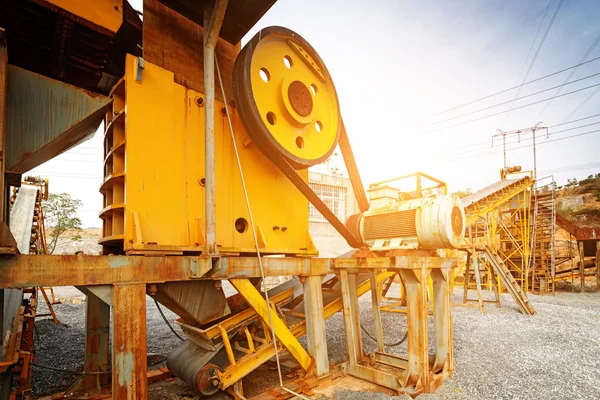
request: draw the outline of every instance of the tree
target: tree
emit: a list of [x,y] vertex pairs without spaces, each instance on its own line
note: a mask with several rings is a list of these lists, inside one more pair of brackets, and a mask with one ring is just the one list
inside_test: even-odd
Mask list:
[[[82,205],[82,200],[74,199],[67,193],[49,194],[48,199],[43,202],[44,220],[48,234],[47,234],[50,239],[48,245],[48,253],[53,254],[59,238],[68,231],[81,231],[81,220],[76,215],[79,209]],[[79,234],[72,238],[78,241]]]

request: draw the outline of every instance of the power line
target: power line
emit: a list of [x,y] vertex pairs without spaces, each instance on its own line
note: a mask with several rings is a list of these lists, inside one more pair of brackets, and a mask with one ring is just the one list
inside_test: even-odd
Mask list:
[[[580,61],[580,65],[586,59],[593,50],[600,40],[600,34],[588,49]],[[548,103],[547,103],[540,113],[539,113],[537,118],[534,120],[539,120],[544,113],[548,108],[552,102],[554,98]],[[573,69],[569,75],[565,80],[563,83],[566,84],[576,72],[578,68],[578,67],[574,69]],[[563,88],[559,88],[555,94],[555,97],[560,97],[559,95]]]
[[[468,113],[452,117],[441,121],[435,122],[423,126],[420,128],[424,128],[453,120],[477,113],[483,111],[501,106],[509,103],[513,103],[518,100],[520,100],[553,90],[562,86],[573,84],[600,75],[600,72],[571,82],[566,83],[546,89],[530,94],[490,106],[473,111]],[[512,109],[507,111],[505,112],[509,113]]]
[[[465,154],[479,151],[487,149],[494,146],[489,146],[489,141],[484,143],[488,146],[473,149],[456,152],[446,152],[440,155],[440,157],[455,155]],[[566,132],[587,127],[600,124],[600,121],[596,122],[579,126],[548,133],[548,136],[553,136],[557,134]],[[526,138],[508,141],[506,141],[506,144],[519,143],[523,141],[529,140],[533,139],[530,137]]]
[[502,94],[506,93],[519,88],[523,86],[526,86],[550,77],[555,76],[583,65],[589,64],[600,59],[600,56],[592,59],[555,72],[530,81],[523,84],[514,86],[492,94],[473,100],[427,116],[411,122],[406,125],[414,124],[433,117],[450,112],[455,110],[496,96]]
[[[552,19],[551,19],[543,37],[531,62],[522,83],[525,82],[532,68],[536,61],[539,54],[552,27],[558,13],[562,5],[563,1],[564,0],[560,0],[553,15]],[[512,110],[517,97],[520,93],[522,86],[521,86],[518,91],[508,111],[505,116],[502,126],[505,124],[509,114]],[[549,8],[551,1],[550,1],[547,8]],[[543,17],[545,18],[546,13]]]
[[568,119],[572,117],[574,115],[592,98],[600,91],[600,87],[599,87],[592,93],[577,107],[572,111],[566,119]]
[[591,163],[581,164],[555,168],[541,171],[540,172],[545,174],[563,172],[572,172],[574,171],[590,169],[600,167],[600,162],[595,162]]
[[[538,145],[541,145],[549,143],[568,139],[588,135],[594,133],[600,132],[600,129],[595,130],[574,135],[564,137],[551,140],[548,140],[538,143]],[[473,158],[502,153],[504,151],[502,150],[498,151],[491,151],[491,152],[474,155],[449,160],[445,160],[441,163],[446,163],[458,161]],[[512,150],[520,149],[529,147],[529,144],[524,146],[520,146],[509,148],[507,148],[507,151]]]
[[[467,148],[478,147],[482,145],[489,145],[490,141],[488,139],[487,141],[475,143],[450,149],[443,153],[444,154],[448,153],[449,152],[451,153],[457,150],[461,150]],[[553,126],[548,126],[549,129],[552,128],[577,122],[593,118],[600,116],[600,112],[599,114],[596,114],[578,119],[565,122],[559,124],[551,125]],[[440,155],[442,154],[441,152]]]
[[[548,4],[546,8],[535,35],[533,42],[532,42],[530,47],[526,58],[521,69],[518,80],[521,80],[521,77],[526,66],[532,51],[536,42],[544,21],[549,10],[552,0],[549,0]],[[522,80],[521,85],[526,79],[529,72],[524,76],[523,82]]]
[[[507,110],[476,118],[471,120],[465,121],[452,125],[425,132],[419,133],[424,135],[455,127],[477,121],[502,114],[507,112],[510,110]],[[534,105],[539,104],[554,98],[559,97],[563,97],[572,94],[595,87],[600,86],[600,84],[595,84],[579,89],[569,92],[561,94],[558,96],[541,100],[513,108],[515,110],[525,108]]]
[[547,127],[550,128],[551,128],[564,125],[569,124],[580,121],[584,120],[589,119],[600,116],[600,112],[599,114],[595,114],[587,117],[585,117],[578,119],[560,123],[561,124],[557,124]]

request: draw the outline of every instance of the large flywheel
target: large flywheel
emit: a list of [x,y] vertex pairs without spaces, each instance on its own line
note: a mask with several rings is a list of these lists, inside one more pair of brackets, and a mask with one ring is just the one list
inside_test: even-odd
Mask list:
[[266,156],[273,160],[281,156],[296,169],[302,169],[320,163],[329,157],[337,145],[341,128],[340,110],[334,85],[330,75],[322,60],[313,48],[300,36],[291,30],[281,27],[270,27],[262,30],[242,49],[235,63],[233,78],[235,101],[245,128],[252,139]]

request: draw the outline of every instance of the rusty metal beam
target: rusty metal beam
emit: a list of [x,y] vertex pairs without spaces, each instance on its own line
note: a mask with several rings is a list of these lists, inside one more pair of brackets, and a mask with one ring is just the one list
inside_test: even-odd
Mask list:
[[314,361],[314,372],[317,377],[323,376],[329,374],[329,364],[326,339],[324,311],[323,299],[321,282],[322,276],[308,276],[304,283],[304,305],[306,325],[306,334],[308,351]]
[[119,400],[147,399],[147,368],[146,305],[146,284],[128,284],[126,285],[116,285],[114,289],[113,323],[112,380],[112,399]]
[[5,189],[4,177],[6,153],[5,148],[6,113],[6,107],[8,64],[8,57],[6,43],[6,34],[4,29],[0,28],[0,221],[5,222],[6,218]]
[[582,241],[578,241],[579,255],[579,263],[580,283],[581,287],[580,288],[580,292],[583,293],[585,292],[585,259],[584,242]]
[[110,105],[111,99],[9,64],[7,78],[6,121],[6,157],[5,164],[6,170],[16,173],[24,173],[36,167],[93,136]]
[[[249,278],[261,276],[257,257],[222,257],[216,269],[212,271],[212,262],[210,258],[186,256],[175,257],[107,256],[72,255],[16,255],[0,257],[0,288],[15,287],[13,288],[30,287],[102,285],[138,282],[160,282],[193,280],[197,278],[219,280],[233,278]],[[326,275],[331,273],[331,259],[317,258],[272,258],[266,257],[262,259],[266,276],[297,276]]]
[[[84,368],[84,372],[105,372],[109,370],[109,340],[110,306],[101,299],[92,293],[88,291],[86,303],[86,322],[85,345]],[[109,375],[90,374],[83,377],[83,388],[87,390],[96,388],[109,383]]]

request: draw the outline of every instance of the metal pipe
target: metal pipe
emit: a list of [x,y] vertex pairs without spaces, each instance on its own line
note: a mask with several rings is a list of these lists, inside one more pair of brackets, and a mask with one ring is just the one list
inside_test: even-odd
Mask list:
[[215,159],[215,79],[214,70],[215,50],[217,41],[227,7],[228,0],[216,0],[214,8],[206,6],[204,12],[204,74],[205,96],[205,206],[206,238],[205,251],[209,254],[216,254],[218,250],[216,244],[216,182]]

